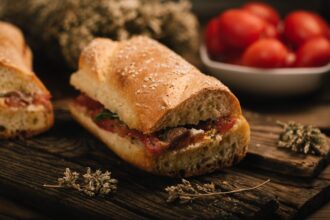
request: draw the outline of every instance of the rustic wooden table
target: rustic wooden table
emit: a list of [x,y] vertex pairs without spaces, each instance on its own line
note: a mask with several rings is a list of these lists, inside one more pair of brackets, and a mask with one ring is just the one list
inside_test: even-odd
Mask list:
[[[292,120],[306,124],[311,124],[319,127],[330,137],[330,73],[324,83],[323,88],[319,91],[309,95],[287,100],[279,99],[276,100],[263,98],[261,97],[257,99],[253,96],[247,96],[244,94],[238,94],[246,115],[253,117],[271,118],[284,121]],[[23,202],[19,199],[25,195],[10,196],[10,197],[4,196],[5,192],[0,187],[0,219],[65,219],[65,215],[59,213],[57,214],[48,210],[40,211],[40,209],[36,208],[36,204],[41,204],[45,201],[34,201],[30,204],[26,201]],[[68,78],[63,74],[59,74],[60,71],[53,67],[49,68],[46,64],[45,68],[37,69],[36,72],[42,72],[47,73],[42,76],[43,81],[45,81],[48,88],[50,88],[58,106],[63,106],[61,99],[68,94],[72,94],[72,90],[67,86]],[[280,1],[270,0],[274,5],[284,13],[298,7],[310,10],[321,11],[329,19],[329,5],[327,0],[319,1],[303,1],[295,0],[290,2],[290,4],[282,3]],[[207,21],[210,16],[218,13],[220,9],[231,7],[235,4],[235,6],[239,6],[245,1],[241,0],[230,3],[227,1],[220,1],[215,0],[207,2],[212,3],[212,7],[207,7],[213,11],[204,9],[208,5],[197,0],[195,10],[201,12]],[[320,209],[306,218],[310,219],[330,219],[330,204],[329,202]],[[326,181],[330,181],[330,166],[320,174],[319,178]],[[61,89],[57,89],[59,85],[64,85]],[[47,74],[50,68],[52,73]],[[11,172],[0,172],[6,174]],[[328,199],[330,195],[325,195]]]
[[[284,121],[292,120],[306,124],[311,124],[320,127],[329,137],[330,133],[330,75],[328,74],[324,81],[324,85],[319,91],[309,95],[291,99],[284,100],[282,99],[268,99],[260,97],[258,98],[244,95],[237,93],[240,99],[245,113],[248,117],[254,117],[271,118]],[[33,219],[66,218],[61,214],[50,214],[46,211],[40,212],[33,204],[29,205],[26,201],[22,204],[19,199],[9,198],[0,194],[0,219]],[[64,94],[72,94],[72,90],[70,90],[68,86],[64,86],[60,91],[54,85],[62,84],[66,85],[67,77],[60,75],[51,74],[46,76],[42,75],[42,77],[51,90],[57,101],[55,102],[57,106],[62,106],[65,102],[62,98]],[[309,219],[330,219],[330,204],[329,202],[313,214],[307,217]],[[319,179],[330,181],[330,166],[320,174]],[[57,80],[57,84],[53,82]]]

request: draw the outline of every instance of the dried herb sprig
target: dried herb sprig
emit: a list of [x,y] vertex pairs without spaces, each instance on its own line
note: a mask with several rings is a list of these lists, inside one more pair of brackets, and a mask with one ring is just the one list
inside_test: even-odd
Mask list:
[[88,167],[86,173],[82,175],[82,181],[79,173],[74,171],[73,172],[68,168],[65,169],[64,176],[58,179],[58,184],[54,185],[44,184],[43,187],[56,188],[71,188],[77,190],[86,194],[90,196],[102,195],[106,195],[111,192],[116,191],[118,181],[111,177],[111,172],[108,171],[102,172],[99,170],[92,172],[91,168]]
[[318,155],[323,155],[327,154],[329,149],[326,148],[326,136],[321,133],[320,129],[313,127],[309,125],[304,125],[291,121],[287,123],[277,121],[277,124],[281,126],[284,130],[279,134],[278,147],[282,148],[286,148],[299,153]]
[[226,191],[222,192],[217,190],[215,184],[211,182],[212,183],[202,184],[194,183],[184,179],[182,179],[182,183],[173,186],[169,186],[165,188],[165,190],[168,194],[167,202],[171,203],[172,202],[178,201],[182,204],[190,202],[197,199],[203,199],[212,198],[221,195],[231,194],[241,192],[252,190],[258,188],[267,183],[271,180],[269,179],[253,187],[245,188],[241,188],[229,191]]

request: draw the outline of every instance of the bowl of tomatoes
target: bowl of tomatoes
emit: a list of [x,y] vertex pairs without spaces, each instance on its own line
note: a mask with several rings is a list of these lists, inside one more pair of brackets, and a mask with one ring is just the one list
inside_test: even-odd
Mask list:
[[282,20],[276,10],[270,6],[264,3],[255,3],[251,2],[244,5],[240,8],[227,10],[217,16],[209,21],[206,28],[204,38],[204,43],[200,49],[200,55],[203,62],[212,74],[220,79],[234,89],[244,92],[250,92],[265,95],[294,95],[311,92],[318,88],[321,84],[324,75],[330,71],[330,29],[328,24],[324,19],[314,12],[298,10],[290,13]]

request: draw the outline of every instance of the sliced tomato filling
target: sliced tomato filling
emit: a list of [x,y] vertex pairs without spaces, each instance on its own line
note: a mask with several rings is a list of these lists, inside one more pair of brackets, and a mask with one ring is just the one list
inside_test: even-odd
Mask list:
[[88,114],[99,127],[110,132],[115,133],[122,137],[130,137],[139,141],[144,144],[148,152],[154,155],[159,154],[170,148],[182,148],[199,141],[207,136],[218,134],[224,134],[232,128],[236,122],[236,119],[232,117],[223,117],[213,120],[202,121],[198,124],[166,129],[150,134],[144,134],[137,130],[129,128],[125,123],[121,121],[117,115],[109,111],[100,103],[82,94],[76,98],[75,103],[86,108]]
[[50,95],[45,95],[37,94],[31,95],[25,94],[19,91],[11,91],[0,95],[0,98],[4,98],[4,102],[8,107],[21,108],[26,107],[30,105],[42,105],[46,107],[46,109],[50,109],[51,108],[50,99]]

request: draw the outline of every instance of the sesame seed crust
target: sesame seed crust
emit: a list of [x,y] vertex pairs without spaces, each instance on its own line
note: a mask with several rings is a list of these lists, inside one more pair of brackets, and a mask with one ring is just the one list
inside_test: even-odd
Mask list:
[[[146,37],[139,36],[134,37],[129,40],[117,42],[107,39],[98,38],[91,42],[83,51],[80,58],[79,70],[71,77],[71,82],[75,87],[103,104],[110,110],[117,113],[121,119],[130,127],[144,132],[149,133],[165,128],[189,123],[194,124],[199,121],[225,114],[241,114],[239,103],[235,96],[218,80],[214,78],[203,74],[197,69],[171,50],[156,41]],[[188,106],[197,106],[197,101],[200,103],[204,96],[214,100],[215,104],[210,107],[211,104],[205,103],[205,112],[200,116],[189,116],[190,112],[186,117],[183,111],[186,111]],[[171,120],[170,115],[183,115],[176,121]],[[203,108],[203,102],[199,108]],[[88,78],[89,84],[85,82]],[[211,113],[207,116],[208,111]]]

